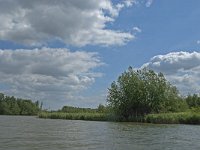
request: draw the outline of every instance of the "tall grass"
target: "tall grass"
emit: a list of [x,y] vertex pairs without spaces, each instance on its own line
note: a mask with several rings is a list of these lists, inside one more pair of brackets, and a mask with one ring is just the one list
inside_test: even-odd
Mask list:
[[200,114],[199,110],[194,109],[186,112],[170,113],[150,114],[149,114],[145,116],[141,116],[136,118],[134,117],[129,117],[128,120],[124,120],[111,113],[97,113],[99,112],[93,113],[88,112],[82,113],[75,113],[55,112],[40,112],[38,115],[39,118],[59,119],[74,120],[79,120],[98,121],[122,121],[141,122],[146,123],[165,124],[199,124],[200,126]]
[[38,117],[41,118],[57,119],[75,120],[82,120],[97,121],[108,121],[109,119],[108,120],[108,115],[104,113],[72,113],[56,112],[42,112],[38,114]]
[[154,114],[150,114],[145,116],[145,122],[150,123],[167,124],[200,124],[200,113],[193,112],[189,112],[188,110],[188,112],[172,113],[168,113]]

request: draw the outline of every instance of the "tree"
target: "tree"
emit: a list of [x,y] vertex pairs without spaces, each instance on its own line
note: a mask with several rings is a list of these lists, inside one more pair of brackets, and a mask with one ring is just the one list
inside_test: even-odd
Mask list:
[[123,73],[118,78],[118,80],[113,82],[108,90],[108,95],[107,100],[109,105],[117,115],[124,119],[128,119],[129,117],[133,117],[142,116],[149,113],[155,113],[164,112],[168,111],[173,110],[172,108],[174,104],[180,101],[180,97],[178,95],[178,90],[167,81],[162,73],[156,73],[152,70],[147,70],[149,69],[144,68],[140,70],[135,70],[130,67],[129,66],[128,70]]
[[195,107],[200,107],[200,97],[196,94],[192,94],[194,95],[189,95],[186,97],[186,101],[188,105],[190,108]]
[[23,115],[36,115],[39,111],[40,110],[38,106],[30,100],[25,100],[19,99],[18,104],[20,107],[20,114]]
[[40,110],[39,106],[39,102],[37,100],[34,104],[31,100],[19,99],[14,98],[16,97],[10,96],[12,97],[8,96],[3,95],[5,94],[0,93],[0,115],[36,115],[39,111]]
[[97,112],[101,113],[105,113],[106,111],[106,107],[104,105],[100,104],[99,105],[97,108]]

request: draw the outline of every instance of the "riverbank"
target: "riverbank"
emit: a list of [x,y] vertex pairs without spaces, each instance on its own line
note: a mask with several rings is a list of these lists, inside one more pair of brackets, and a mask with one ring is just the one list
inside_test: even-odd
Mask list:
[[148,123],[161,124],[196,124],[200,125],[200,114],[199,112],[195,112],[187,111],[189,112],[170,113],[151,114],[149,114],[143,117],[134,118],[130,118],[127,120],[119,120],[118,118],[113,116],[109,114],[109,115],[105,113],[72,113],[54,112],[42,112],[38,114],[38,117],[41,118],[58,119],[75,120],[79,120],[98,121],[117,121],[136,122]]

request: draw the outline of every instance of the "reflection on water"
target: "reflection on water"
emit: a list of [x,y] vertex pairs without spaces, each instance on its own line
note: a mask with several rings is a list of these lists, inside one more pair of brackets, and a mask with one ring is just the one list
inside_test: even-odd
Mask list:
[[149,150],[168,150],[175,149],[177,150],[200,149],[200,126],[186,125],[163,125],[143,124],[127,123],[105,122],[101,122],[66,120],[60,120],[40,119],[33,117],[11,116],[0,116],[0,150],[34,150],[38,149],[45,150],[67,150],[65,149],[73,150],[96,149],[103,150],[101,149],[110,150],[127,150],[131,149],[142,150],[146,149]]

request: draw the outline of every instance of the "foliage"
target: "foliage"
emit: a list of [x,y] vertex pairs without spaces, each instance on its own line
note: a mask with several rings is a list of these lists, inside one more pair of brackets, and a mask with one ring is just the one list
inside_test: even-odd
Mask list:
[[101,104],[99,104],[99,106],[97,108],[97,112],[100,113],[109,113],[109,107],[105,106]]
[[171,112],[187,110],[187,106],[186,102],[181,99],[178,95],[178,90],[167,81],[162,73],[157,74],[153,70],[149,70],[145,68],[139,70],[135,70],[129,67],[129,69],[120,75],[117,81],[112,83],[110,88],[108,89],[109,91],[107,99],[109,106],[113,109],[114,113],[123,119],[127,120],[128,118],[133,117],[143,116],[150,113]]
[[39,118],[43,118],[58,119],[78,120],[82,120],[99,121],[107,121],[112,119],[108,117],[110,117],[107,110],[108,110],[107,107],[101,104],[99,104],[99,105],[96,109],[88,108],[83,108],[68,106],[63,106],[61,110],[48,112],[46,111],[40,112],[38,115]]
[[57,119],[61,119],[74,120],[83,120],[98,121],[108,121],[108,118],[106,114],[104,113],[86,113],[88,112],[84,113],[72,113],[56,112],[43,112],[39,113],[38,117],[41,118]]
[[87,113],[92,113],[98,111],[96,109],[88,108],[83,108],[68,106],[63,106],[61,110],[60,111],[60,112],[71,113],[84,113],[89,112]]
[[189,109],[190,112],[199,113],[200,113],[200,107],[193,107]]
[[4,94],[0,93],[0,115],[36,115],[39,111],[40,110],[39,107],[39,103],[37,100],[34,104],[31,100],[27,100],[16,98],[12,96],[11,97],[9,96],[5,96]]
[[167,113],[153,114],[149,114],[145,116],[145,122],[150,123],[157,123],[162,124],[160,123],[167,124],[180,124],[178,123],[183,124],[200,124],[200,113],[193,112],[187,111],[187,112],[171,113]]
[[57,111],[59,112],[72,113],[98,113],[96,112],[100,113],[104,113],[108,112],[108,108],[105,106],[101,104],[100,103],[98,107],[94,109],[90,108],[82,108],[70,106],[63,106],[61,110]]
[[190,108],[195,107],[200,107],[200,97],[196,94],[192,94],[194,95],[189,95],[186,97],[186,101],[188,105]]

